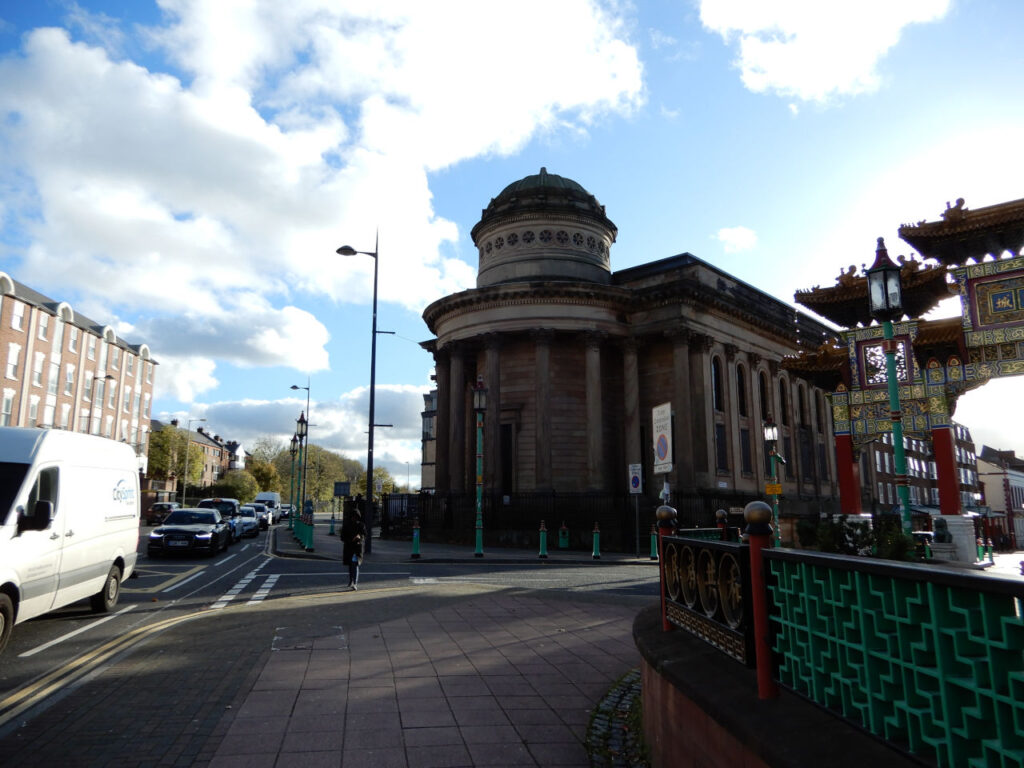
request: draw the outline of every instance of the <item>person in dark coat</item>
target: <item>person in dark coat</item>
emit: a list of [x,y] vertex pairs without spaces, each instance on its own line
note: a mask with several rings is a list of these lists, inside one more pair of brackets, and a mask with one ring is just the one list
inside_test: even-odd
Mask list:
[[359,567],[363,559],[366,534],[366,529],[361,516],[356,509],[346,515],[342,525],[340,534],[343,544],[343,560],[349,567],[349,588],[354,590],[358,589]]

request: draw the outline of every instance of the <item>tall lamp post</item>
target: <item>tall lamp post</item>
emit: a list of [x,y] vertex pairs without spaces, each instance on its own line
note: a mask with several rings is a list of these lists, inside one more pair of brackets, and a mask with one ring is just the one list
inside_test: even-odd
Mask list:
[[365,548],[367,552],[371,551],[374,504],[373,500],[374,440],[375,416],[375,368],[377,325],[377,305],[379,232],[375,240],[375,249],[371,252],[357,250],[345,244],[336,250],[337,254],[344,256],[367,255],[374,259],[374,273],[373,284],[370,377],[368,429],[368,443],[366,469],[366,490],[369,508],[364,516],[368,535]]
[[478,376],[476,384],[473,389],[473,403],[476,414],[476,512],[475,535],[475,557],[483,557],[483,530],[482,507],[483,483],[483,438],[484,416],[486,405],[487,390],[484,384],[482,376]]
[[300,514],[305,522],[305,468],[308,463],[308,445],[307,441],[308,429],[308,422],[303,411],[296,423],[296,433],[299,443],[299,475],[298,482],[300,502]]
[[292,508],[288,518],[288,530],[293,530],[293,519],[296,513],[295,496],[295,464],[299,441],[297,435],[294,434],[290,442],[289,453],[291,457],[290,494],[289,501]]
[[[310,380],[307,376],[307,386],[303,387],[299,385],[291,385],[290,389],[295,390],[300,390],[304,389],[307,393],[307,406],[305,411],[306,421],[305,427],[308,435],[309,419],[311,419],[310,402]],[[304,503],[305,498],[306,484],[306,474],[305,469],[307,463],[300,464],[301,474],[301,494]],[[308,460],[308,443],[305,455]],[[301,439],[305,440],[306,434],[303,434]]]
[[870,315],[882,325],[884,341],[883,345],[886,361],[886,372],[894,448],[894,458],[897,493],[900,503],[904,532],[909,534],[912,528],[899,390],[899,380],[896,359],[896,355],[899,345],[895,340],[893,320],[903,316],[901,276],[900,266],[890,260],[882,237],[877,238],[876,260],[867,273]]
[[779,514],[778,501],[780,488],[777,467],[777,463],[780,458],[777,452],[777,444],[779,436],[778,426],[774,421],[770,413],[763,425],[763,434],[765,442],[769,449],[771,480],[770,489],[772,498],[772,517],[775,530],[775,547],[781,547],[781,533],[779,523]]
[[186,500],[188,463],[190,443],[191,423],[207,422],[207,418],[190,419],[187,420],[185,457],[182,488],[182,507],[186,507]]

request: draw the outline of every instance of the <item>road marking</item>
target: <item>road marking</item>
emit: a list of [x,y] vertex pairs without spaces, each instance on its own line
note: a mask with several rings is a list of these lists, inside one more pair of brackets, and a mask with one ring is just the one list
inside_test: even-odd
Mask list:
[[137,606],[130,605],[117,612],[92,622],[80,628],[23,653],[19,654],[19,658],[29,657],[49,648],[59,644],[67,640],[115,618],[131,610]]
[[265,560],[241,579],[216,602],[211,607],[212,610],[217,610],[225,608],[231,602],[254,580],[261,569],[266,566],[269,560]]
[[[205,569],[206,565],[198,565],[181,572],[165,571],[151,567],[140,569],[147,575],[166,576],[170,577],[151,587],[139,588],[129,588],[122,585],[121,591],[130,594],[150,594],[170,589],[177,583],[182,583],[199,574]],[[140,574],[140,578],[146,577]]]
[[145,627],[137,628],[115,638],[93,650],[82,655],[53,671],[0,699],[0,728],[24,712],[32,708],[59,690],[85,677],[119,653],[138,642],[171,626],[210,614],[209,609],[189,615],[167,619]]
[[164,589],[160,592],[166,593],[177,589],[185,584],[201,575],[201,568],[200,571]]
[[257,603],[263,601],[267,596],[276,583],[280,575],[281,574],[275,574],[267,577],[262,586],[250,599],[247,604]]

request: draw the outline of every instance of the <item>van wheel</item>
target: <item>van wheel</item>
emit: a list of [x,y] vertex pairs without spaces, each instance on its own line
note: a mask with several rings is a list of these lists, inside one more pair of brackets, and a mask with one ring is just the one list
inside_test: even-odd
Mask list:
[[0,653],[4,649],[11,635],[14,624],[14,610],[13,603],[7,594],[0,593]]
[[118,600],[121,580],[121,571],[116,565],[111,567],[102,590],[91,598],[91,604],[93,611],[100,613],[109,612],[116,604]]

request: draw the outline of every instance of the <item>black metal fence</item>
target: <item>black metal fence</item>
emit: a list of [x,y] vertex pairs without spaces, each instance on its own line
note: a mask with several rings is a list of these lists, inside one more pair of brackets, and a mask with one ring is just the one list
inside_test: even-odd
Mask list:
[[[549,548],[557,550],[564,542],[566,549],[587,550],[592,548],[595,523],[599,527],[601,550],[610,552],[645,553],[649,551],[651,529],[660,500],[639,495],[592,492],[567,493],[533,492],[504,495],[484,494],[482,498],[482,517],[485,546],[500,547],[538,548],[541,520],[547,525]],[[381,535],[385,538],[411,539],[413,520],[419,521],[421,541],[470,544],[475,541],[476,493],[445,494],[392,494],[383,496],[380,512]],[[678,525],[682,528],[712,528],[716,526],[716,509],[741,509],[745,501],[738,497],[696,494],[673,493],[667,502],[678,510]],[[733,514],[728,521],[731,526],[742,525],[742,516]],[[563,525],[567,535],[559,537]]]

